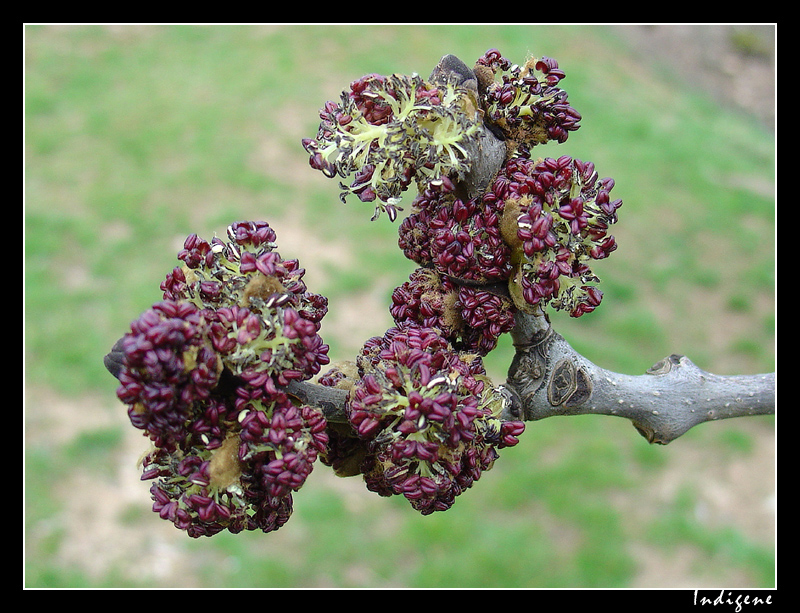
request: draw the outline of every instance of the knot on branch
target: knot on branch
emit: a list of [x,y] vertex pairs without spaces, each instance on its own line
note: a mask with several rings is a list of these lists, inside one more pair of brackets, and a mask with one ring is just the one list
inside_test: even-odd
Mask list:
[[670,372],[675,367],[680,365],[682,361],[686,360],[687,362],[691,363],[686,356],[676,354],[672,354],[664,358],[653,365],[646,372],[647,374],[656,375],[664,375]]
[[548,399],[553,406],[568,409],[579,406],[590,398],[592,390],[592,383],[589,375],[586,370],[569,359],[564,359],[557,363],[553,371],[548,389]]

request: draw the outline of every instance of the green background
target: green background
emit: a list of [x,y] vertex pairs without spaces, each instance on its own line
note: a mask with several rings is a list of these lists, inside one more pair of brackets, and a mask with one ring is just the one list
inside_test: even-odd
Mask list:
[[[25,27],[25,331],[25,583],[26,587],[767,587],[775,585],[774,418],[760,417],[701,425],[666,447],[648,445],[627,421],[606,417],[553,418],[535,423],[449,511],[422,518],[403,499],[385,499],[366,491],[359,478],[339,479],[319,464],[295,499],[294,516],[280,531],[192,540],[150,511],[148,484],[139,481],[136,462],[147,441],[129,423],[101,358],[138,315],[161,297],[159,287],[188,233],[210,238],[235,220],[264,219],[276,229],[280,254],[301,260],[310,290],[328,295],[331,309],[321,328],[334,360],[351,358],[362,342],[389,327],[388,298],[414,268],[397,247],[397,226],[384,217],[370,223],[371,205],[339,203],[337,183],[310,169],[300,139],[316,135],[319,108],[364,73],[428,73],[442,55],[451,52],[470,64],[492,46],[519,63],[529,55],[555,57],[568,77],[561,83],[584,120],[565,144],[539,148],[542,155],[568,155],[595,162],[600,175],[616,179],[614,195],[625,201],[615,229],[619,250],[595,267],[606,297],[596,312],[575,320],[556,315],[553,323],[578,351],[605,368],[637,375],[669,353],[687,354],[701,368],[720,374],[748,374],[775,370],[775,133],[756,118],[721,105],[694,87],[668,56],[647,60],[630,52],[616,30],[600,26],[286,26],[49,26]],[[513,352],[507,338],[486,360],[492,376],[501,383]]]

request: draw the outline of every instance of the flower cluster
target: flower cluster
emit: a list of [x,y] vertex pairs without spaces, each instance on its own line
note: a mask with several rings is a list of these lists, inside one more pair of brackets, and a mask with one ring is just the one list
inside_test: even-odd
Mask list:
[[484,202],[502,203],[503,214],[501,228],[504,239],[514,250],[515,268],[509,286],[518,309],[548,304],[556,309],[567,310],[574,318],[595,309],[603,295],[595,285],[599,281],[587,264],[592,260],[603,259],[616,249],[616,240],[608,234],[609,226],[617,221],[616,211],[623,203],[618,199],[611,199],[610,193],[614,186],[613,178],[599,179],[593,163],[563,156],[534,161],[524,157],[512,157],[505,165],[484,197]]
[[305,272],[296,260],[284,260],[276,250],[275,233],[265,222],[237,222],[228,228],[229,243],[225,243],[216,237],[209,242],[195,235],[188,236],[178,257],[185,265],[174,268],[161,285],[165,299],[188,302],[197,306],[209,321],[214,349],[224,357],[224,362],[231,372],[257,387],[286,384],[291,380],[305,380],[318,373],[321,366],[328,363],[327,348],[318,333],[321,320],[327,312],[327,299],[320,295],[308,292],[303,279]]
[[439,275],[432,269],[418,268],[410,274],[409,279],[393,291],[390,312],[396,324],[410,323],[426,328],[437,328],[457,351],[470,352],[485,356],[496,347],[499,337],[513,328],[515,309],[510,299],[477,286],[459,285]]
[[318,382],[349,390],[348,416],[355,435],[333,430],[322,461],[342,475],[363,474],[368,488],[383,495],[403,495],[423,514],[449,508],[456,497],[490,467],[501,446],[514,444],[524,424],[497,420],[498,393],[485,376],[481,359],[496,347],[500,335],[513,329],[517,309],[538,313],[545,304],[577,317],[596,308],[602,297],[587,262],[608,256],[617,245],[607,232],[622,201],[611,199],[612,179],[599,179],[593,164],[566,157],[533,161],[530,152],[535,145],[553,141],[564,143],[582,120],[559,85],[565,75],[553,58],[532,59],[517,67],[492,48],[475,64],[477,114],[467,114],[453,125],[463,130],[462,136],[449,135],[450,141],[464,144],[481,122],[506,142],[507,158],[485,192],[467,196],[455,187],[473,162],[465,153],[476,149],[460,146],[451,166],[420,161],[420,125],[432,115],[424,105],[420,114],[409,112],[418,93],[434,91],[418,78],[368,76],[353,83],[340,104],[328,103],[321,113],[322,122],[317,140],[304,140],[312,166],[331,176],[356,173],[356,181],[341,188],[367,201],[379,200],[394,220],[399,196],[416,176],[418,191],[408,216],[400,223],[398,244],[406,256],[419,266],[393,293],[390,311],[395,325],[382,337],[370,338],[361,349],[355,371],[330,370]]
[[195,405],[208,400],[213,390],[217,387],[222,369],[222,363],[207,335],[207,323],[199,309],[190,303],[164,301],[154,305],[131,324],[131,331],[121,339],[126,364],[119,374],[120,384],[117,391],[118,398],[128,406],[128,415],[134,426],[145,431],[157,446],[174,449],[186,435],[185,426],[187,420],[192,419]]
[[[612,179],[598,179],[593,164],[566,157],[534,161],[529,153],[535,145],[551,141],[563,142],[579,127],[580,115],[569,105],[566,92],[559,87],[565,75],[553,58],[529,59],[523,66],[513,64],[493,48],[476,61],[477,98],[468,90],[428,84],[418,77],[368,75],[353,82],[339,104],[329,102],[321,112],[322,121],[317,139],[303,140],[312,165],[330,176],[356,173],[356,181],[342,188],[366,201],[380,200],[378,211],[387,209],[394,220],[400,195],[416,176],[418,190],[409,214],[400,223],[398,244],[406,256],[420,266],[435,271],[446,294],[456,292],[467,311],[440,328],[459,349],[469,343],[484,353],[494,347],[498,335],[511,329],[515,308],[528,310],[548,305],[577,317],[596,308],[603,297],[587,261],[605,257],[616,248],[615,238],[606,233],[622,201],[609,199]],[[487,190],[467,199],[454,188],[471,164],[463,145],[476,133],[480,117],[494,131],[502,134],[507,143],[507,159]],[[507,285],[512,300],[498,296],[497,284]],[[406,300],[407,288],[397,288],[396,302]],[[394,305],[398,311],[410,312],[412,302]],[[473,339],[466,343],[457,330],[468,330]],[[411,316],[414,321],[430,317],[424,313]],[[476,102],[479,113],[465,112]]]
[[504,242],[500,233],[499,222],[502,211],[493,206],[488,206],[478,197],[465,201],[456,197],[453,193],[434,189],[427,189],[412,202],[412,213],[401,222],[399,230],[399,245],[407,257],[422,266],[432,266],[443,275],[473,282],[484,283],[496,282],[507,278],[511,267],[511,249]]
[[398,75],[384,76],[371,74],[354,81],[348,91],[343,92],[339,103],[328,101],[320,112],[321,122],[315,139],[303,139],[302,144],[310,156],[309,164],[327,176],[354,177],[349,185],[340,182],[342,200],[349,194],[354,194],[363,202],[377,202],[374,218],[384,211],[394,220],[401,197],[413,180],[424,183],[441,181],[448,176],[462,176],[469,168],[463,144],[477,129],[475,122],[475,108],[466,91],[449,84],[430,84],[417,75],[409,76]]
[[[395,324],[383,335],[366,340],[354,363],[319,373],[330,360],[319,331],[328,306],[326,297],[307,291],[299,261],[281,258],[274,230],[266,222],[236,222],[227,229],[227,241],[188,236],[178,256],[180,262],[161,283],[162,300],[140,316],[120,342],[119,399],[126,404],[131,423],[148,437],[153,449],[144,456],[142,480],[152,480],[153,510],[193,537],[248,530],[276,531],[291,517],[294,493],[304,484],[317,458],[341,476],[361,474],[368,488],[384,496],[403,496],[423,515],[446,509],[492,466],[501,448],[516,445],[524,422],[501,420],[507,400],[486,375],[482,360],[513,327],[518,309],[539,314],[545,305],[578,316],[596,309],[603,298],[590,265],[617,249],[609,230],[622,203],[610,196],[615,181],[600,178],[592,163],[566,156],[534,160],[530,152],[538,143],[565,142],[581,120],[560,84],[565,75],[554,59],[543,57],[515,66],[493,48],[480,58],[461,84],[439,76],[367,75],[352,82],[339,101],[324,104],[316,137],[302,140],[311,166],[330,178],[340,176],[341,200],[352,194],[395,221],[404,191],[417,186],[410,213],[399,225],[399,247],[419,267],[393,292],[390,311]],[[317,383],[347,390],[347,423],[329,425],[320,409],[297,404],[286,388],[317,376]],[[506,157],[484,191],[475,194],[475,157],[494,136],[505,144]]]
[[[383,496],[403,495],[412,507],[425,515],[450,508],[457,496],[470,487],[493,463],[498,456],[497,450],[515,445],[524,427],[523,422],[504,422],[497,418],[503,402],[488,381],[480,357],[455,351],[437,329],[410,324],[403,324],[389,329],[384,336],[368,340],[357,358],[358,374],[350,380],[349,420],[359,439],[338,437],[329,447],[327,462],[340,467],[355,459],[369,489]],[[341,380],[341,375],[333,374],[325,380],[332,385]]]
[[189,235],[178,257],[184,264],[172,270],[161,285],[164,299],[142,314],[119,343],[123,357],[117,395],[127,406],[131,423],[147,435],[154,446],[144,459],[143,479],[156,479],[151,488],[155,511],[194,537],[215,534],[220,531],[273,530],[284,524],[292,511],[292,493],[301,487],[328,439],[321,410],[295,405],[282,389],[291,381],[311,379],[329,360],[318,329],[327,310],[327,298],[307,291],[297,260],[283,260],[276,251],[275,232],[264,222],[237,222],[228,228],[229,242]]
[[510,299],[488,289],[487,284],[506,284],[513,271],[512,250],[502,237],[500,223],[502,216],[502,202],[485,204],[480,196],[465,202],[447,190],[428,188],[413,201],[411,213],[400,223],[398,244],[406,256],[420,266],[403,285],[397,288],[392,297],[391,313],[396,323],[411,321],[421,325],[437,327],[458,350],[473,351],[484,355],[495,348],[500,335],[511,330],[514,324],[514,306]]
[[482,103],[486,113],[486,120],[501,130],[508,140],[513,142],[523,150],[549,141],[566,142],[570,132],[578,130],[581,115],[569,105],[567,92],[557,86],[566,74],[558,68],[557,60],[546,57],[529,59],[523,66],[513,65],[495,49],[491,49],[476,62],[475,72],[482,85],[483,95]]
[[307,406],[295,407],[284,393],[266,394],[240,387],[234,401],[216,400],[225,405],[219,415],[228,432],[217,447],[207,444],[202,434],[189,436],[181,447],[171,451],[159,446],[144,457],[143,479],[154,479],[150,491],[154,501],[153,510],[193,537],[211,536],[225,529],[233,533],[249,530],[273,531],[285,524],[292,512],[292,493],[301,487],[312,470],[313,463],[326,446],[325,421],[320,412]]

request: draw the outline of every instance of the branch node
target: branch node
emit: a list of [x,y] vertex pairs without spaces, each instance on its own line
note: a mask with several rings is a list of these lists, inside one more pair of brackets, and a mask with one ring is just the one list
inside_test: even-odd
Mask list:
[[664,375],[670,372],[674,366],[679,366],[684,361],[690,361],[685,356],[677,354],[672,354],[664,358],[653,365],[646,372],[647,374],[656,375]]
[[583,367],[576,365],[572,359],[563,359],[556,364],[548,388],[548,399],[553,406],[568,409],[579,406],[589,400],[592,390],[592,385],[590,376]]

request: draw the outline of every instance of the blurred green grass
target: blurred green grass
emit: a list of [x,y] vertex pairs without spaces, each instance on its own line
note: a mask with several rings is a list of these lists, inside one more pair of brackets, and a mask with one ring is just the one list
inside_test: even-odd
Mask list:
[[[133,574],[123,560],[91,572],[65,554],[77,528],[71,526],[63,483],[84,472],[111,492],[126,487],[115,470],[130,433],[101,358],[137,315],[161,297],[157,286],[172,267],[184,237],[193,232],[209,238],[237,219],[267,219],[276,229],[282,255],[301,259],[310,288],[329,296],[331,310],[322,328],[334,359],[349,359],[363,340],[387,329],[389,295],[414,267],[396,247],[396,224],[369,221],[370,207],[339,203],[336,183],[309,169],[299,139],[316,134],[318,109],[356,78],[369,72],[427,73],[443,54],[453,53],[470,63],[492,46],[518,61],[530,54],[554,56],[568,75],[563,84],[584,120],[565,145],[542,147],[541,155],[568,154],[595,162],[601,176],[613,176],[624,204],[616,229],[619,251],[596,267],[606,296],[599,310],[578,320],[554,316],[556,328],[584,355],[607,368],[636,375],[670,352],[684,353],[704,369],[726,375],[774,371],[774,135],[753,119],[725,109],[633,57],[607,28],[596,26],[30,26],[26,27],[26,199],[25,203],[26,569],[28,586],[165,586],[624,587],[636,582],[639,546],[654,548],[669,559],[671,547],[691,546],[700,565],[712,561],[749,586],[774,584],[774,547],[747,536],[732,523],[711,527],[693,514],[703,494],[688,487],[654,514],[630,522],[629,511],[687,446],[706,448],[710,463],[721,453],[747,463],[754,447],[724,441],[751,440],[774,425],[768,417],[702,426],[666,448],[651,448],[622,420],[581,418],[530,423],[520,445],[504,452],[494,468],[447,512],[418,518],[402,500],[374,499],[351,480],[337,484],[318,468],[296,498],[294,517],[274,535],[227,535],[196,541],[169,534],[166,542],[193,563],[176,575]],[[76,434],[54,442],[45,436],[59,408],[53,400],[80,405],[90,398],[99,408],[69,422]],[[150,511],[145,488],[117,513],[121,529],[146,533],[158,519]],[[486,362],[496,380],[502,380],[513,350],[507,338]]]

